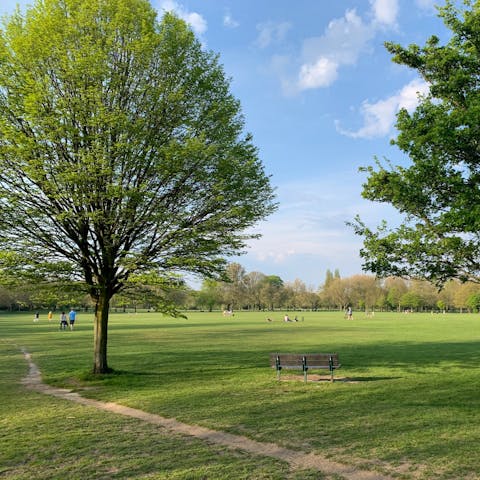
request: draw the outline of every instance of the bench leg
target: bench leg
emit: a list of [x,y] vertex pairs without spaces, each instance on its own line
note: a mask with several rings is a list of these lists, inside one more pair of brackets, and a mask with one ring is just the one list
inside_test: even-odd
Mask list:
[[331,377],[330,382],[333,383],[334,381],[333,377],[334,373],[334,361],[333,356],[330,356],[329,361],[329,368],[331,375]]
[[278,356],[277,355],[275,364],[277,373],[277,381],[280,381],[281,369],[282,369],[281,364],[280,357]]

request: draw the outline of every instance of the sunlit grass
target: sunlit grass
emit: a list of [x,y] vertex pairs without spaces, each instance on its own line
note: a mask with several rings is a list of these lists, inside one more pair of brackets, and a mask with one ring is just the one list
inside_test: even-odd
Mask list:
[[7,343],[0,342],[0,479],[46,480],[87,479],[105,480],[116,479],[186,479],[190,480],[217,479],[287,479],[294,480],[319,478],[307,471],[291,472],[286,463],[263,457],[258,457],[241,452],[233,452],[220,446],[213,446],[192,438],[179,436],[165,431],[158,427],[114,414],[110,414],[27,390],[17,382],[26,372],[24,360],[15,347]]
[[[299,313],[304,322],[284,323],[280,312],[270,324],[263,313],[239,313],[234,318],[223,318],[220,313],[190,313],[187,319],[172,319],[153,313],[112,315],[109,339],[109,360],[116,373],[97,379],[87,374],[92,364],[92,320],[90,315],[79,315],[77,331],[60,332],[43,318],[35,325],[29,315],[0,315],[0,326],[10,352],[23,345],[28,349],[48,382],[72,387],[89,386],[84,395],[117,402],[191,423],[249,436],[261,441],[275,442],[296,449],[324,454],[336,460],[374,466],[380,460],[391,474],[395,469],[401,478],[413,478],[411,471],[425,479],[479,478],[480,466],[477,450],[480,434],[478,386],[480,382],[480,320],[479,315],[381,314],[371,319],[357,313],[353,321],[344,320],[342,313]],[[268,355],[272,351],[295,352],[338,352],[343,366],[335,375],[349,381],[326,382],[276,381],[276,374],[269,368]],[[75,407],[42,396],[40,402],[46,409],[53,401],[63,409],[78,411],[84,407]],[[249,478],[288,478],[280,466],[263,477],[255,474]],[[26,367],[15,357],[16,375],[7,374],[11,382]],[[121,420],[105,421],[105,428]],[[133,448],[145,448],[132,439]],[[204,478],[224,478],[215,473]],[[154,427],[139,426],[140,432]],[[239,468],[232,459],[232,471]]]

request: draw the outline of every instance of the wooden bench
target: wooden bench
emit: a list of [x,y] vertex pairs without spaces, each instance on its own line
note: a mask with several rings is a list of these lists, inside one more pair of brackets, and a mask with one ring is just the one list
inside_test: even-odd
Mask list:
[[276,369],[277,375],[277,379],[280,380],[281,372],[282,369],[287,369],[302,370],[304,374],[304,381],[307,382],[307,374],[308,370],[319,369],[328,369],[330,373],[330,381],[334,382],[334,370],[341,367],[337,353],[307,353],[303,354],[283,353],[270,353],[270,366]]

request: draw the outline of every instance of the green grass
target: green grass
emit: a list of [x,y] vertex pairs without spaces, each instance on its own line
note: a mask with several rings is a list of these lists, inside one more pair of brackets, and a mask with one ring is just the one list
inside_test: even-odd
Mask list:
[[[1,419],[0,478],[257,478],[310,478],[308,472],[294,474],[282,463],[208,446],[197,441],[158,433],[157,428],[26,391],[17,382],[27,371],[19,347],[27,347],[48,383],[76,388],[89,387],[82,395],[116,402],[190,423],[235,433],[305,451],[313,451],[339,461],[384,471],[405,479],[467,479],[480,478],[480,459],[477,453],[480,436],[480,319],[479,315],[381,314],[369,319],[357,313],[354,321],[344,320],[342,313],[299,313],[305,322],[283,323],[280,312],[270,324],[262,313],[237,313],[234,318],[224,318],[218,313],[192,313],[187,320],[172,319],[153,313],[111,315],[109,338],[109,363],[117,373],[94,379],[88,374],[92,361],[92,316],[79,315],[75,332],[61,332],[42,315],[40,324],[33,324],[31,315],[0,315],[1,342],[0,373],[2,388]],[[273,351],[294,352],[338,351],[343,368],[335,374],[355,381],[347,382],[277,382],[275,374],[268,366],[268,353]],[[38,446],[31,442],[32,428]],[[31,473],[47,469],[36,477]]]

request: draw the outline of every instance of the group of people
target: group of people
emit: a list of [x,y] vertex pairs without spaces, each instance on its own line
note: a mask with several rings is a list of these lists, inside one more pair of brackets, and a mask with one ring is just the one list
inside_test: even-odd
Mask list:
[[[68,318],[65,311],[62,311],[60,315],[60,330],[66,330],[69,326],[73,332],[76,319],[76,311],[72,308],[68,314]],[[53,312],[50,310],[47,316],[49,322],[51,322],[53,318]],[[39,321],[39,313],[37,312],[34,316],[34,321],[35,323]]]
[[[68,317],[70,328],[73,332],[75,322],[76,320],[76,313],[74,309],[71,309],[68,315]],[[67,316],[64,310],[61,314],[60,317],[60,329],[62,330],[66,330],[68,326],[67,320]]]
[[[299,320],[297,316],[295,316],[293,320],[287,315],[289,314],[285,314],[284,318],[284,322],[298,322]],[[269,316],[267,319],[267,322],[271,322],[273,321]],[[303,316],[302,319],[303,321]]]
[[[349,305],[345,311],[345,318],[351,320],[353,320],[353,311],[351,305],[350,307]],[[284,322],[298,322],[299,320],[297,316],[295,316],[293,320],[291,319],[290,318],[288,314],[285,314],[284,318]],[[271,322],[274,320],[269,317],[265,320],[267,320],[267,322]],[[368,315],[369,316],[373,316],[373,312],[372,314]],[[303,321],[303,316],[302,319]]]

